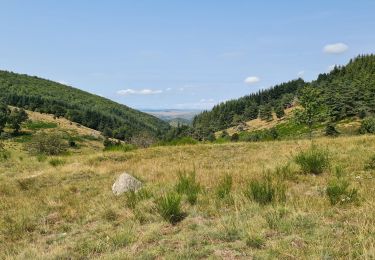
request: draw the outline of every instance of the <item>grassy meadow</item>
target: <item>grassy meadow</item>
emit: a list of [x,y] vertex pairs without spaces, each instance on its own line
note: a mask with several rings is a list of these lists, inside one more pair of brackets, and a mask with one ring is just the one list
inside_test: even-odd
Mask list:
[[[26,152],[24,142],[5,141],[5,147],[8,153],[0,162],[0,259],[245,259],[375,259],[375,179],[375,161],[370,161],[375,153],[375,136],[358,136],[354,137],[319,138],[314,141],[314,146],[323,151],[327,163],[320,174],[310,174],[298,165],[295,158],[304,151],[309,151],[311,144],[309,140],[299,140],[247,143],[205,144],[155,147],[125,152],[121,151],[104,151],[101,142],[95,140],[77,139],[78,147],[60,156],[33,156]],[[144,187],[141,191],[115,197],[110,188],[121,172],[127,172],[144,182]],[[168,221],[168,213],[163,206],[175,213],[176,221]],[[340,189],[347,192],[335,197]]]

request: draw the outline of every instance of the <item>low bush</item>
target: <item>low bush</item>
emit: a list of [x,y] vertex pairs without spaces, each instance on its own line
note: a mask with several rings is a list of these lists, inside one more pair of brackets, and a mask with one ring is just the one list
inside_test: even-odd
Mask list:
[[198,196],[199,193],[201,188],[199,184],[196,180],[196,176],[195,172],[192,172],[188,173],[180,173],[179,176],[178,182],[175,187],[178,194],[185,194],[187,197],[187,201],[192,205],[196,204]]
[[225,175],[223,179],[220,182],[216,189],[216,194],[218,198],[222,199],[227,198],[230,194],[232,187],[233,180],[231,175]]
[[328,136],[336,137],[337,136],[340,134],[336,129],[336,128],[335,124],[331,123],[328,123],[326,126],[325,131],[325,135]]
[[31,139],[30,143],[28,143],[26,148],[30,153],[38,155],[38,154],[53,155],[58,155],[63,153],[67,151],[67,145],[63,138],[60,134],[54,133],[47,133],[43,132],[37,134]]
[[305,151],[300,152],[295,158],[295,162],[299,165],[304,173],[309,174],[313,174],[317,175],[323,173],[329,166],[329,159],[328,152],[325,150],[319,149],[313,146],[309,149]]
[[358,190],[354,188],[350,188],[350,183],[346,180],[342,178],[338,178],[329,182],[326,189],[326,193],[328,197],[331,204],[332,205],[349,203],[354,202],[356,202],[358,198]]
[[368,134],[366,133],[374,134],[375,132],[375,117],[369,117],[362,120],[361,125],[359,132],[362,134]]
[[270,176],[266,176],[260,180],[253,180],[249,183],[247,188],[245,192],[245,196],[253,200],[262,205],[265,205],[276,202],[285,202],[286,198],[286,188],[282,183],[278,182],[273,182]]
[[168,192],[158,199],[156,202],[157,211],[163,219],[174,225],[181,221],[185,218],[185,214],[182,212],[181,205],[181,197],[179,194],[172,192]]

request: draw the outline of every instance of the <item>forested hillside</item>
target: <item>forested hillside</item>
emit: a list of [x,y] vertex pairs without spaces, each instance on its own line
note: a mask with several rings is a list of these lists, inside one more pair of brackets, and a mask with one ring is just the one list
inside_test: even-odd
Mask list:
[[5,71],[0,71],[0,91],[2,101],[9,105],[15,106],[43,113],[48,113],[53,114],[57,117],[64,117],[70,120],[88,127],[101,131],[105,130],[106,134],[124,140],[129,140],[132,136],[145,132],[156,137],[160,136],[162,132],[168,129],[169,125],[156,117],[140,112],[102,97],[85,92],[78,89],[60,84],[52,81]]
[[312,86],[319,88],[321,91],[324,102],[328,108],[329,114],[332,120],[335,121],[348,117],[357,116],[363,118],[374,113],[375,111],[375,55],[366,55],[364,56],[360,56],[355,59],[350,61],[346,66],[337,67],[331,72],[327,74],[321,74],[316,81],[312,82]]
[[310,83],[307,83],[300,79],[281,84],[238,99],[225,102],[216,106],[210,111],[206,111],[195,117],[193,124],[196,130],[205,133],[226,129],[237,124],[242,121],[247,121],[258,118],[267,121],[272,120],[272,112],[276,113],[276,116],[280,118],[284,116],[284,109],[293,105],[294,101],[298,99],[298,92],[305,86],[311,85],[318,90],[319,98],[327,109],[327,119],[334,122],[349,117],[358,116],[362,118],[375,113],[375,55],[363,55],[352,60],[345,66],[338,66],[329,73],[324,74],[320,74],[317,80]]
[[303,87],[305,83],[302,79],[299,79],[284,83],[265,90],[261,90],[256,93],[246,96],[236,100],[231,100],[216,106],[210,111],[205,111],[194,118],[193,125],[197,129],[216,131],[225,129],[236,124],[241,121],[246,121],[255,119],[259,116],[265,120],[269,119],[273,108],[276,110],[283,110],[292,105],[295,96],[298,89]]

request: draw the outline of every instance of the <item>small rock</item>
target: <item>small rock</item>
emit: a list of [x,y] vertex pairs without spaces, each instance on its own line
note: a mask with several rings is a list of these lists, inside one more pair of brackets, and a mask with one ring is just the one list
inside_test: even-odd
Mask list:
[[112,188],[114,195],[120,195],[123,193],[131,191],[137,191],[142,187],[142,183],[132,176],[126,173],[122,173],[124,174],[121,174],[113,185]]

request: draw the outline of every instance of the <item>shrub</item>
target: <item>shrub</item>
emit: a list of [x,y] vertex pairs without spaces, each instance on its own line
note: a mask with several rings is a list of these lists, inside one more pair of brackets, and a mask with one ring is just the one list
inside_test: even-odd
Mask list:
[[61,159],[57,158],[53,158],[55,159],[51,159],[49,162],[49,164],[53,166],[53,167],[57,167],[57,166],[65,164],[65,161]]
[[328,197],[331,204],[332,205],[348,203],[357,201],[358,197],[358,190],[354,188],[350,189],[350,185],[348,181],[340,178],[341,179],[337,179],[330,181],[326,189],[326,193]]
[[229,196],[232,188],[232,182],[233,184],[232,176],[230,175],[225,175],[224,177],[219,184],[216,189],[216,193],[218,197],[218,198],[223,199]]
[[295,157],[295,161],[301,168],[304,173],[309,174],[313,174],[317,175],[323,173],[329,166],[329,158],[328,153],[326,150],[322,150],[317,148],[313,146],[308,150],[301,152]]
[[165,220],[174,225],[181,221],[185,218],[185,214],[182,212],[181,205],[181,197],[178,193],[170,192],[165,194],[162,197],[157,200],[156,204],[158,212],[163,218]]
[[334,136],[334,137],[339,135],[340,134],[336,129],[335,125],[332,123],[328,123],[326,126],[325,131],[325,135],[328,136]]
[[61,135],[56,133],[46,133],[42,132],[35,135],[27,146],[28,151],[33,154],[57,155],[61,154],[67,150],[67,145],[64,141]]
[[199,182],[198,184],[196,180],[196,176],[195,172],[191,172],[189,173],[180,173],[178,182],[176,185],[176,189],[177,193],[181,194],[185,194],[187,197],[188,202],[192,205],[196,204],[198,196],[199,193],[201,188],[200,187]]
[[286,199],[285,190],[286,190],[284,185],[280,183],[273,183],[270,176],[266,176],[261,180],[252,180],[249,184],[245,194],[248,198],[253,200],[262,205],[269,204],[278,201],[283,203]]
[[361,134],[365,134],[367,133],[374,134],[375,132],[375,117],[369,117],[362,120],[360,130],[359,130]]
[[240,141],[239,140],[239,134],[238,133],[234,133],[231,137],[231,141],[234,142]]

